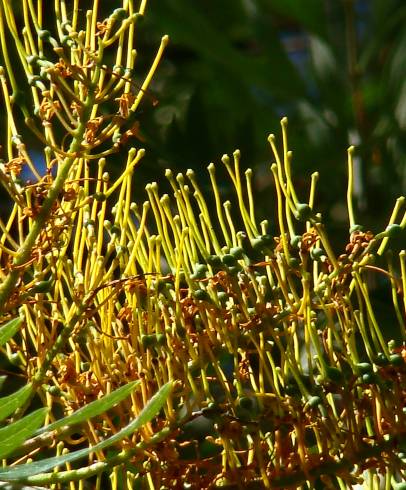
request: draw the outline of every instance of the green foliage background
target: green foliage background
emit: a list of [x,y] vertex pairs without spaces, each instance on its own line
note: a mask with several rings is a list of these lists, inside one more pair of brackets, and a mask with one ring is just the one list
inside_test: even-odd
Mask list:
[[386,221],[394,199],[406,190],[405,156],[406,98],[406,31],[403,27],[406,15],[406,4],[400,0],[310,0],[306,1],[284,0],[162,0],[149,4],[149,14],[141,32],[144,48],[139,50],[147,60],[149,48],[153,50],[162,32],[170,34],[171,43],[154,83],[155,92],[160,102],[155,110],[147,110],[140,118],[152,164],[143,166],[147,179],[157,179],[156,164],[174,169],[202,168],[212,160],[218,160],[223,153],[241,148],[244,164],[259,172],[257,194],[261,194],[260,203],[269,210],[269,192],[272,183],[261,179],[261,170],[269,166],[269,150],[264,143],[266,134],[278,131],[280,116],[289,115],[290,147],[294,150],[294,173],[304,178],[317,169],[321,173],[318,201],[331,212],[332,224],[346,228],[345,215],[339,212],[345,198],[343,191],[346,184],[346,147],[355,142],[360,159],[362,188],[359,192],[360,220],[375,230]]

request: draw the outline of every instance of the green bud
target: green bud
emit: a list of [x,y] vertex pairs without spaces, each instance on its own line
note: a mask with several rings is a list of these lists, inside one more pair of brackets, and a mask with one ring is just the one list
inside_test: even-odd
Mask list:
[[61,22],[61,28],[63,31],[70,32],[72,29],[71,22],[67,21],[63,21],[65,22]]
[[252,412],[252,411],[257,409],[257,403],[255,397],[243,396],[239,398],[238,403],[241,408],[248,411]]
[[201,301],[211,302],[211,299],[209,295],[206,290],[201,289],[197,289],[197,290],[193,292],[193,296],[196,300]]
[[[239,239],[241,246],[243,249],[243,253],[250,259],[255,261],[259,261],[263,259],[263,258],[260,253],[253,248],[251,241],[247,236],[248,235],[244,232],[238,232],[237,235]],[[255,239],[253,240],[257,240],[259,239]]]
[[313,396],[309,398],[307,402],[308,406],[312,408],[316,408],[317,406],[321,404],[322,401],[320,397],[318,396]]
[[83,224],[84,227],[95,227],[95,223],[96,224],[94,220],[90,219],[86,221]]
[[262,252],[264,246],[262,242],[261,238],[254,238],[253,240],[252,238],[250,242],[252,247],[256,252]]
[[62,38],[61,36],[60,41],[63,46],[67,46],[71,47],[74,43],[74,42],[71,36],[64,34],[66,35],[62,35]]
[[40,59],[38,55],[30,55],[26,57],[26,60],[29,65],[35,65],[39,59]]
[[212,402],[210,403],[209,403],[207,407],[203,408],[201,412],[203,416],[210,419],[218,417],[221,413],[221,409],[220,408],[216,403]]
[[351,234],[356,232],[361,231],[363,230],[363,226],[358,224],[354,224],[354,225],[350,227],[349,232]]
[[116,8],[111,15],[111,17],[112,19],[120,21],[126,18],[127,17],[127,13],[126,9],[122,8]]
[[217,269],[222,267],[222,265],[223,265],[220,257],[216,255],[209,255],[206,260],[209,265]]
[[203,279],[206,277],[206,273],[208,269],[207,265],[205,264],[196,264],[195,267],[194,273],[190,276],[192,280]]
[[[212,443],[212,441],[204,440],[199,443],[199,458],[204,459],[213,458],[219,455],[223,450],[223,446],[216,444]],[[186,490],[188,488],[191,489],[193,485],[191,484],[187,487],[185,482],[182,489]],[[160,490],[164,490],[162,486]],[[169,488],[166,489],[169,490]]]
[[110,230],[110,233],[119,236],[121,235],[121,228],[117,225],[113,225]]
[[261,286],[264,287],[269,286],[269,280],[267,276],[265,275],[258,275],[256,278],[257,283]]
[[237,260],[235,256],[231,254],[226,254],[222,257],[222,261],[225,265],[230,266],[234,266],[236,263],[237,265]]
[[251,245],[253,249],[257,252],[259,252],[263,253],[266,249],[270,247],[274,244],[274,240],[272,236],[268,234],[264,234],[266,235],[261,235],[251,240]]
[[328,379],[333,382],[337,384],[341,383],[343,380],[343,375],[339,368],[328,366],[326,369],[326,374]]
[[302,236],[298,235],[295,235],[291,237],[290,243],[291,247],[296,249],[299,248],[300,243],[302,239]]
[[320,260],[325,253],[324,250],[318,247],[313,247],[310,252],[310,255],[313,260],[318,261]]
[[221,291],[217,293],[217,296],[219,301],[223,306],[226,303],[229,297],[227,293],[223,291]]
[[228,267],[228,273],[233,276],[237,275],[242,269],[240,265],[238,263],[237,265]]
[[269,234],[263,234],[265,235],[261,235],[260,238],[261,240],[263,245],[267,247],[272,246],[274,243],[274,238]]
[[366,362],[361,362],[363,363],[359,363],[355,364],[355,368],[357,373],[361,374],[365,374],[370,373],[373,371],[372,365],[371,364]]
[[27,79],[29,86],[33,87],[36,86],[37,82],[41,81],[41,78],[37,75],[31,76],[33,75],[29,75],[27,78]]
[[101,192],[98,192],[94,194],[94,199],[98,202],[102,202],[106,200],[106,196],[105,194]]
[[296,212],[295,216],[298,221],[308,221],[312,215],[312,210],[310,206],[306,203],[298,203],[296,207]]
[[385,354],[383,352],[379,352],[381,353],[378,353],[374,361],[378,366],[385,366],[389,364],[389,361]]
[[157,345],[162,346],[164,346],[166,343],[166,335],[162,334],[156,334],[156,339]]
[[[242,247],[234,247],[230,249],[230,254],[235,257],[235,259],[239,260],[243,258],[244,251]],[[224,261],[224,256],[223,259]]]
[[400,366],[404,364],[403,357],[399,354],[393,354],[389,356],[390,365],[391,364],[395,366]]
[[386,227],[385,232],[389,238],[396,238],[400,236],[401,236],[403,229],[399,224],[391,224]]
[[37,32],[38,37],[43,40],[49,40],[51,36],[51,35],[50,31],[47,30],[39,29]]
[[124,68],[122,65],[114,65],[113,68],[113,73],[118,75],[119,76],[124,76],[125,69]]
[[56,386],[50,386],[47,391],[49,391],[47,392],[53,396],[61,396],[62,392],[60,388]]
[[289,262],[288,261],[289,266],[295,269],[296,269],[300,266],[300,262],[298,258],[294,257],[290,257]]
[[370,372],[368,373],[363,374],[361,378],[363,383],[370,384],[375,384],[377,383],[379,379],[375,372]]
[[127,253],[128,253],[128,248],[125,246],[118,245],[117,247],[116,245],[116,256],[119,257]]
[[142,335],[141,338],[141,342],[144,348],[147,349],[155,346],[156,342],[156,336],[154,335]]
[[166,281],[162,279],[158,279],[158,280],[155,285],[156,285],[156,289],[158,293],[162,293],[166,291],[167,287],[167,285]]

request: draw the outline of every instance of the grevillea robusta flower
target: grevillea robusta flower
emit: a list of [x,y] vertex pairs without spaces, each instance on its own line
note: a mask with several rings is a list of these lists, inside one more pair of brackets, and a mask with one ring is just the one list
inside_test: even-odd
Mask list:
[[[352,201],[352,147],[348,152],[349,179],[348,192],[349,234],[347,246],[337,253],[332,245],[315,200],[318,173],[311,176],[308,198],[298,195],[291,172],[292,156],[287,143],[287,118],[281,119],[283,148],[279,153],[274,135],[268,137],[275,161],[270,167],[275,186],[276,216],[258,222],[251,169],[241,172],[239,151],[221,158],[234,192],[233,200],[223,201],[212,162],[208,167],[212,193],[203,193],[194,170],[178,175],[165,171],[172,193],[161,195],[157,181],[146,186],[147,202],[137,203],[133,174],[145,151],[131,148],[122,174],[113,182],[109,174],[110,156],[135,129],[128,117],[136,110],[160,58],[166,37],[140,93],[133,95],[128,81],[135,54],[130,48],[123,62],[123,45],[131,48],[137,16],[130,1],[99,25],[90,12],[85,30],[79,30],[77,15],[70,20],[63,9],[57,13],[57,36],[40,27],[41,19],[28,1],[34,21],[27,23],[22,43],[8,1],[2,7],[31,85],[36,118],[26,122],[43,140],[47,172],[39,175],[18,132],[4,70],[1,74],[9,125],[8,161],[1,164],[2,180],[15,204],[6,223],[1,222],[0,260],[3,286],[0,290],[4,319],[18,309],[25,320],[19,337],[7,343],[5,352],[35,387],[38,397],[49,410],[48,421],[83,406],[129,381],[140,380],[142,389],[119,407],[82,427],[78,440],[70,434],[56,444],[55,455],[72,451],[77,444],[91,445],[117,431],[139,412],[157,390],[171,380],[175,386],[158,418],[118,444],[126,456],[108,468],[112,488],[211,488],[231,486],[237,488],[349,488],[364,480],[375,486],[378,476],[386,479],[386,488],[400,488],[406,464],[406,380],[405,315],[406,262],[404,249],[397,256],[390,252],[393,239],[404,234],[406,215],[400,216],[405,198],[398,199],[386,230],[376,235],[356,224]],[[385,337],[374,304],[370,276],[382,278],[391,296],[395,339]],[[80,478],[94,477],[99,488],[104,478],[90,465],[117,455],[101,451],[91,456]],[[109,77],[103,68],[104,50],[112,45],[117,49],[116,69]],[[29,165],[38,180],[34,185],[19,181],[20,166]],[[46,484],[55,482],[53,473],[27,477],[24,481]],[[64,478],[74,486],[79,476],[66,464]],[[27,442],[27,456],[35,460],[37,448]],[[57,61],[44,55],[46,42],[53,50]],[[109,117],[102,111],[115,102],[117,106]],[[28,39],[38,35],[37,48]],[[61,126],[67,135],[58,141]],[[7,66],[9,80],[13,69]]]

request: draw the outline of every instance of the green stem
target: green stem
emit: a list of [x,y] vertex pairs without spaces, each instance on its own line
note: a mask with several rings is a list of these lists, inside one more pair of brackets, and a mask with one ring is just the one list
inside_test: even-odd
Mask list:
[[[94,89],[97,80],[100,74],[100,70],[97,64],[92,81],[89,85],[89,91],[83,106],[83,110],[79,124],[74,134],[69,150],[69,156],[65,158],[63,163],[60,167],[57,175],[45,199],[33,225],[18,252],[12,264],[12,269],[0,287],[0,315],[4,312],[6,303],[15,289],[18,280],[22,273],[24,264],[29,260],[33,249],[37,240],[47,221],[51,215],[52,208],[62,190],[70,170],[80,151],[86,129],[86,125],[90,116],[95,101],[96,93]],[[103,47],[100,43],[99,50],[100,54],[98,59],[102,59]]]
[[[15,289],[18,279],[22,273],[22,267],[29,259],[34,246],[46,222],[50,216],[52,207],[56,201],[62,189],[71,167],[76,157],[68,157],[65,160],[49,192],[33,225],[23,244],[20,248],[13,262],[12,269],[0,287],[0,313],[4,313],[6,303]],[[76,137],[72,143],[69,152],[74,154],[79,151],[82,137]],[[78,129],[82,130],[81,136],[83,136],[85,128],[84,122]]]

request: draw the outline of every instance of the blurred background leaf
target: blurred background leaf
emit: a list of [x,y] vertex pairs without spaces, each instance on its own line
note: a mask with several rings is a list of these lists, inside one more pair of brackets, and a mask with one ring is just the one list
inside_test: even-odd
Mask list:
[[194,0],[161,0],[151,4],[142,29],[140,53],[147,53],[155,48],[157,39],[163,32],[170,35],[171,43],[153,86],[160,102],[157,108],[140,116],[150,154],[150,163],[143,166],[146,180],[157,178],[157,166],[182,171],[190,167],[203,173],[209,161],[219,161],[222,154],[241,148],[244,166],[251,166],[258,174],[256,193],[261,214],[270,213],[269,197],[272,181],[267,169],[272,161],[265,137],[271,132],[278,132],[280,117],[289,116],[290,146],[294,153],[294,172],[303,200],[308,194],[308,176],[317,169],[321,173],[318,201],[321,210],[329,213],[330,225],[340,234],[348,230],[345,206],[346,171],[346,149],[351,143],[357,146],[356,177],[356,201],[359,220],[374,231],[385,225],[395,198],[406,191],[405,149],[406,107],[406,31],[403,27],[406,14],[406,4],[399,0],[310,0],[302,3],[292,0]]

